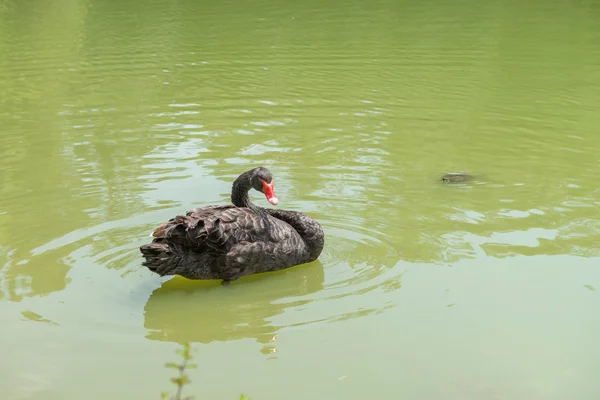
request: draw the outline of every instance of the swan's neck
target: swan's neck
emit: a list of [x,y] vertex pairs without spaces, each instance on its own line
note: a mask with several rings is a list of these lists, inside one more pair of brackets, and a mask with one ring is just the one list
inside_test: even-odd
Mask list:
[[265,221],[268,232],[270,230],[270,226],[267,215],[264,209],[254,204],[249,197],[249,191],[252,187],[249,171],[240,175],[233,183],[231,197],[232,203],[237,207],[245,207],[250,209],[261,218]]
[[248,192],[252,188],[250,180],[248,173],[243,173],[235,180],[232,187],[231,198],[233,204],[237,207],[243,207],[254,208],[254,205],[251,201]]

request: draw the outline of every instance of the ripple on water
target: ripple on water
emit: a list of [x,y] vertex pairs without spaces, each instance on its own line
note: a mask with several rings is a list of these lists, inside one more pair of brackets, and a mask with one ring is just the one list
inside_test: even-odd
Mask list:
[[72,232],[31,251],[30,261],[36,263],[36,258],[50,259],[57,256],[56,262],[69,266],[66,274],[67,286],[58,292],[65,305],[58,314],[43,315],[60,326],[72,326],[96,335],[104,332],[106,340],[138,332],[143,327],[145,336],[153,340],[177,342],[187,341],[205,343],[253,338],[260,344],[262,353],[277,353],[276,336],[290,329],[308,329],[312,326],[378,313],[394,305],[389,294],[400,287],[402,272],[396,265],[398,257],[388,237],[377,232],[345,222],[318,217],[326,232],[326,245],[320,258],[315,262],[276,272],[245,277],[227,287],[221,286],[219,281],[192,281],[179,277],[158,277],[142,267],[138,246],[151,240],[148,234],[156,224],[181,210],[170,209],[150,212]]
[[[388,238],[374,231],[318,217],[326,232],[326,245],[319,259],[315,262],[298,266],[282,271],[246,277],[227,287],[222,287],[216,282],[193,282],[177,277],[166,282],[152,293],[145,307],[145,327],[149,330],[148,337],[156,340],[177,341],[211,342],[253,338],[263,345],[262,352],[275,353],[277,349],[275,342],[278,334],[289,329],[304,329],[319,324],[359,317],[383,311],[394,305],[388,293],[400,287],[402,272],[395,267],[398,257]],[[362,295],[359,302],[353,296]]]

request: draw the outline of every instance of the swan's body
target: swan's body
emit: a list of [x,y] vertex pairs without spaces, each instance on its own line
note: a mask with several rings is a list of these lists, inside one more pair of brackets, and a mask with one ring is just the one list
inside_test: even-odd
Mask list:
[[271,173],[265,168],[259,167],[241,174],[235,181],[232,188],[232,199],[233,205],[213,206],[192,209],[183,216],[177,216],[159,226],[153,233],[154,239],[152,243],[139,247],[145,259],[143,265],[159,275],[178,275],[191,279],[221,279],[225,282],[232,281],[244,276],[256,273],[279,270],[316,260],[322,251],[324,243],[324,234],[320,224],[305,214],[298,212],[258,207],[251,202],[248,196],[249,189],[254,188],[263,193],[272,204],[277,204],[278,200],[274,193]]

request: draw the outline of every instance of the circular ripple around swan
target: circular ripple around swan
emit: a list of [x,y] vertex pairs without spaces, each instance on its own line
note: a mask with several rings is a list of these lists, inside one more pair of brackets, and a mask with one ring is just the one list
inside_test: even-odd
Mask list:
[[396,267],[398,256],[390,238],[370,229],[320,218],[326,232],[326,245],[318,261],[281,271],[245,277],[227,287],[220,286],[218,282],[193,282],[177,277],[170,279],[152,293],[145,307],[145,327],[149,330],[148,337],[156,340],[208,342],[254,338],[263,345],[262,352],[274,353],[278,350],[275,343],[277,335],[291,329],[309,329],[313,325],[353,318],[380,312],[393,306],[393,292],[400,287],[401,271]]
[[138,246],[151,240],[148,233],[165,214],[165,210],[143,214],[75,231],[32,250],[32,259],[43,255],[46,261],[54,252],[57,263],[69,266],[65,279],[69,284],[59,293],[65,304],[64,313],[51,319],[60,324],[72,324],[108,338],[125,334],[141,334],[152,340],[207,343],[252,338],[259,343],[264,353],[275,353],[277,349],[275,342],[277,335],[289,329],[309,329],[312,325],[359,317],[382,311],[394,305],[391,293],[399,287],[402,273],[396,265],[399,257],[390,238],[375,231],[347,223],[320,219],[326,232],[326,245],[319,259],[315,262],[276,272],[245,277],[227,287],[221,286],[219,281],[192,281],[179,277],[159,277],[142,267]]

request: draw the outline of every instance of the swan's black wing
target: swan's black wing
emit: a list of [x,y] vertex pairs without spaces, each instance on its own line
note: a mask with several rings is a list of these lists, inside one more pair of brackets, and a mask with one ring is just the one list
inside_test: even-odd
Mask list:
[[[316,259],[323,246],[323,231],[318,223],[302,213],[280,211],[274,212],[259,209],[260,216],[251,209],[232,206],[211,206],[189,210],[185,215],[177,216],[159,226],[153,233],[154,239],[152,243],[139,247],[146,261],[142,264],[162,276],[176,274],[193,279],[220,279],[231,281],[252,273],[278,270]],[[294,228],[302,230],[302,237]]]
[[266,222],[249,208],[241,208],[233,206],[210,206],[208,207],[196,208],[187,212],[185,216],[179,215],[160,225],[154,232],[155,241],[167,242],[178,247],[183,251],[192,251],[200,253],[206,252],[217,255],[229,252],[234,245],[243,242],[270,241]]

